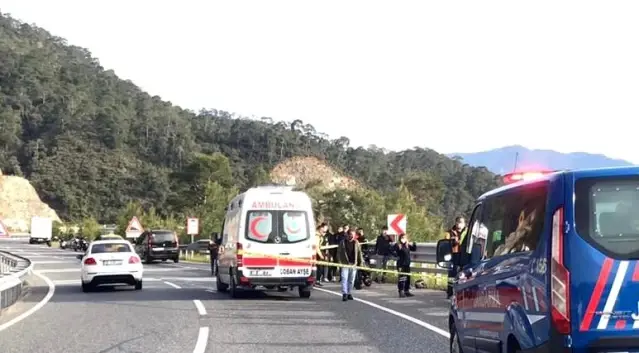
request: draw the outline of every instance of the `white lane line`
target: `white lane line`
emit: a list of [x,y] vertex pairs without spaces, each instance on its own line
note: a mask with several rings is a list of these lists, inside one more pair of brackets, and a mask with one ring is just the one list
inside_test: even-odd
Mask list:
[[[360,299],[355,297],[354,300],[361,303],[385,312],[403,319],[413,323],[447,338],[450,338],[450,334],[446,331],[439,328],[435,326],[418,319],[394,310],[385,307],[369,301]],[[340,293],[321,288],[313,288],[316,290],[342,297],[342,294]]]
[[36,312],[46,305],[50,300],[53,296],[55,292],[55,284],[47,277],[35,271],[34,270],[33,274],[38,277],[42,279],[48,286],[48,291],[44,298],[30,309],[20,315],[5,323],[0,326],[0,332],[10,327],[28,317]]
[[203,353],[205,352],[208,340],[209,332],[209,328],[207,327],[200,327],[199,332],[196,343],[193,353]]
[[172,287],[177,289],[181,289],[181,287],[171,282],[165,281],[164,282],[164,283]]
[[193,300],[195,306],[199,314],[199,315],[203,316],[207,314],[206,310],[203,304],[200,300]]

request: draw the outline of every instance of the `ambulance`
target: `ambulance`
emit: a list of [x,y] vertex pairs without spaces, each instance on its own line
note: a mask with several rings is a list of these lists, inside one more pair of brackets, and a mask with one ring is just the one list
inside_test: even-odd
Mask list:
[[300,298],[310,298],[316,274],[316,269],[313,263],[316,252],[314,237],[315,225],[311,199],[306,193],[294,190],[291,186],[266,185],[252,188],[234,198],[227,207],[221,237],[215,274],[218,292],[230,292],[231,297],[236,298],[241,290],[273,290],[286,291],[297,287]]

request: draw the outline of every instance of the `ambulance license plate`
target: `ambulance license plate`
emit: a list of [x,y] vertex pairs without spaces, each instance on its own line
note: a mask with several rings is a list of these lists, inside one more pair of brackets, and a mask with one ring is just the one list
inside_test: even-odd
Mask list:
[[280,274],[283,275],[293,275],[306,276],[310,276],[311,273],[309,268],[281,268],[280,270]]

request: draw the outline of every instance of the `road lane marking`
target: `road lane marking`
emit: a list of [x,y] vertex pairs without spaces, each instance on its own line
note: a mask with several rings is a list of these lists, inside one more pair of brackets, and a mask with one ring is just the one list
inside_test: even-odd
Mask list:
[[[435,326],[413,317],[391,309],[385,307],[369,301],[360,299],[355,297],[354,300],[361,303],[385,312],[411,322],[424,328],[447,338],[450,338],[450,334],[446,331],[439,328]],[[343,293],[340,293],[325,289],[321,288],[313,288],[316,290],[341,297]]]
[[199,332],[196,343],[193,353],[205,353],[208,340],[209,332],[209,328],[207,327],[200,327]]
[[181,287],[171,282],[165,281],[164,282],[164,283],[172,287],[177,289],[181,289]]
[[203,304],[200,300],[193,300],[195,306],[199,314],[199,315],[203,316],[207,314],[206,310]]
[[55,292],[55,284],[47,277],[41,274],[36,271],[31,272],[36,276],[43,280],[48,286],[48,291],[44,298],[39,302],[31,308],[20,315],[5,323],[0,326],[0,332],[10,327],[28,317],[33,314],[39,310],[47,304],[53,296]]

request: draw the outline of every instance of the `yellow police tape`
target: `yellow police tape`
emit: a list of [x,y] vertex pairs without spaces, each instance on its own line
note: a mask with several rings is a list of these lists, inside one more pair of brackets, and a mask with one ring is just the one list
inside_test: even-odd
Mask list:
[[[311,260],[307,258],[300,258],[291,256],[277,255],[268,254],[255,252],[250,252],[243,250],[239,250],[238,253],[239,255],[261,257],[277,259],[282,259],[291,260],[302,263],[306,263],[325,266],[345,268],[354,268],[360,270],[375,272],[379,273],[392,274],[399,276],[409,276],[418,277],[422,276],[422,273],[403,272],[391,270],[386,270],[368,267],[364,266],[348,265],[325,261]],[[323,246],[322,249],[326,249]]]

